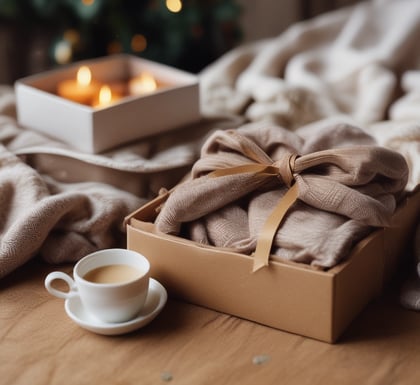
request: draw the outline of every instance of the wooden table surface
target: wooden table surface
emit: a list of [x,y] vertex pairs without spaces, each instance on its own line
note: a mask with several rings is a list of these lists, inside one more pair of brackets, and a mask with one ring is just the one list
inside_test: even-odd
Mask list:
[[71,272],[72,266],[51,266],[34,260],[0,282],[0,385],[93,384],[121,385],[140,384],[312,384],[420,384],[420,313],[404,309],[398,303],[398,285],[391,286],[382,297],[369,305],[355,320],[337,344],[332,345],[273,329],[200,307],[170,299],[163,311],[150,325],[126,335],[109,337],[98,335],[80,328],[69,319],[65,313],[63,301],[52,296],[44,289],[43,280],[49,272],[57,269]]

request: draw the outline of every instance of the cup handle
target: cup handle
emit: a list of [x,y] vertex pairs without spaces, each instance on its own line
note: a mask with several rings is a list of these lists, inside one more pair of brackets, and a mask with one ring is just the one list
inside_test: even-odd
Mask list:
[[[48,274],[46,278],[44,283],[46,288],[49,293],[59,298],[66,299],[71,298],[77,295],[77,287],[74,280],[67,274],[62,272],[56,271],[57,272],[52,272]],[[64,280],[67,284],[69,288],[69,291],[63,291],[52,287],[52,282],[55,280]]]

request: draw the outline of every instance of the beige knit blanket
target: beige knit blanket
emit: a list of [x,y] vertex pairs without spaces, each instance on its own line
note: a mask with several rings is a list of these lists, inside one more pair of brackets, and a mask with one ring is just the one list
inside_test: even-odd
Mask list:
[[[256,263],[254,270],[268,264],[271,242],[264,255],[259,255],[258,243],[261,237],[268,236],[263,232],[275,230],[272,254],[284,259],[308,263],[316,266],[331,267],[347,256],[350,248],[366,234],[370,226],[386,226],[396,206],[396,199],[405,190],[408,174],[408,168],[403,156],[396,152],[373,145],[374,141],[360,129],[346,124],[332,124],[325,122],[314,131],[314,127],[308,126],[292,132],[268,123],[255,123],[237,130],[217,131],[203,145],[200,159],[193,165],[191,178],[175,188],[162,208],[156,220],[157,229],[166,233],[177,234],[185,233],[194,241],[249,254],[255,251]],[[294,188],[299,203],[292,201],[282,223],[283,215],[278,216],[271,229],[264,230],[263,226],[285,197]]]
[[420,37],[420,2],[416,0],[371,0],[322,15],[306,22],[296,23],[277,37],[241,46],[227,54],[203,71],[201,79],[202,109],[207,112],[224,112],[241,115],[254,122],[265,121],[271,122],[291,130],[322,119],[334,117],[339,121],[349,122],[367,131],[377,139],[378,144],[389,147],[403,154],[409,165],[410,173],[408,188],[413,189],[420,181],[420,55],[418,44]]
[[198,156],[204,136],[214,128],[237,126],[237,119],[217,118],[207,119],[194,125],[156,137],[143,140],[102,154],[92,155],[76,151],[65,144],[54,141],[34,131],[22,129],[16,122],[15,103],[13,91],[10,87],[0,87],[0,278],[8,274],[37,255],[50,263],[72,262],[95,250],[110,247],[125,246],[126,236],[123,220],[129,214],[155,195],[161,187],[170,188],[184,176]]

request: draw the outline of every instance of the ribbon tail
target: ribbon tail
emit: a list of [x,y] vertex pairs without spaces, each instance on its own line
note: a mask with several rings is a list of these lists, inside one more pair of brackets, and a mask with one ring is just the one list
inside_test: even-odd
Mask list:
[[254,255],[253,272],[257,271],[263,267],[268,265],[272,245],[276,232],[289,208],[294,204],[298,197],[299,194],[297,182],[290,187],[290,188],[276,206],[275,208],[268,218],[263,227],[257,241],[256,249]]

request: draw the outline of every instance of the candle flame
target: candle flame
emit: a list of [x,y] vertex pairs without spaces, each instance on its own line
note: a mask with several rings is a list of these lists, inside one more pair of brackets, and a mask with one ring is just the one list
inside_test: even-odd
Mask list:
[[147,93],[152,92],[156,90],[157,86],[156,80],[154,79],[153,75],[147,72],[143,72],[140,77],[142,85],[143,91],[143,92]]
[[91,80],[91,72],[87,66],[84,66],[80,67],[77,73],[77,83],[82,86],[87,86],[90,84]]
[[112,95],[110,87],[106,85],[105,85],[101,87],[99,94],[99,103],[100,105],[104,105],[109,104],[112,100]]

